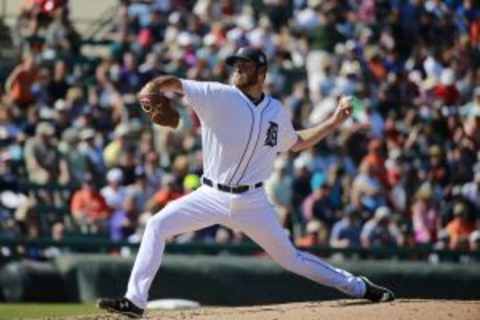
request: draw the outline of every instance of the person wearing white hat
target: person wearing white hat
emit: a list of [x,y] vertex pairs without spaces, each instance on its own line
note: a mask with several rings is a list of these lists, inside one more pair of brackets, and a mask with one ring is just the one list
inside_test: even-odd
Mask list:
[[118,168],[113,168],[108,171],[106,177],[107,182],[107,186],[101,189],[101,194],[105,199],[109,207],[114,210],[118,210],[121,209],[123,203],[128,194],[124,186],[122,186],[123,176],[123,172]]
[[96,131],[91,128],[85,128],[80,131],[79,137],[80,139],[79,149],[82,155],[86,158],[90,168],[91,173],[95,175],[102,175],[105,171],[105,166],[103,158],[102,151],[101,147],[97,146],[95,139],[96,137]]

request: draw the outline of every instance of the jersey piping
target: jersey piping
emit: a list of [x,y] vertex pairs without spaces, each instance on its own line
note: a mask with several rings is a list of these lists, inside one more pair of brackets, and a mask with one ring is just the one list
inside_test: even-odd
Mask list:
[[260,120],[258,134],[257,132],[257,137],[254,148],[242,173],[238,181],[237,180],[237,184],[239,184],[247,171],[249,164],[253,157],[256,151],[257,146],[259,141],[262,129],[263,122],[263,118],[264,112],[269,108],[271,101],[271,99],[270,96],[267,104],[262,111],[261,114]]
[[251,122],[250,130],[248,140],[244,150],[235,170],[228,183],[228,184],[232,184],[231,183],[237,173],[249,148],[254,128],[254,124],[255,120],[254,112],[250,106],[246,101],[245,103],[246,105],[248,110],[250,111],[252,121]]

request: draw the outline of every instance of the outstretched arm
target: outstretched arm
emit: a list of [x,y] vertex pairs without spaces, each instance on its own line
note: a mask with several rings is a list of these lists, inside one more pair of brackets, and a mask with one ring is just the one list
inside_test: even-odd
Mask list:
[[291,151],[298,152],[307,149],[313,146],[330,134],[340,126],[345,120],[349,118],[352,112],[351,97],[342,97],[339,102],[335,111],[333,115],[321,123],[311,128],[305,129],[297,132],[298,138],[297,142],[292,146]]

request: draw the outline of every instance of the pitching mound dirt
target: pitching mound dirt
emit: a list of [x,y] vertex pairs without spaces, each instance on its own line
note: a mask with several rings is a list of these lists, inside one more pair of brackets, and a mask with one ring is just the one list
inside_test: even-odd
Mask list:
[[[301,320],[333,319],[338,320],[408,320],[412,319],[419,320],[480,320],[480,301],[427,300],[411,300],[401,299],[391,303],[373,304],[364,300],[342,300],[322,302],[298,303],[275,305],[236,308],[216,307],[208,307],[194,310],[164,311],[150,311],[144,319],[155,320]],[[124,317],[105,314],[101,315],[62,318],[68,320],[124,320]]]

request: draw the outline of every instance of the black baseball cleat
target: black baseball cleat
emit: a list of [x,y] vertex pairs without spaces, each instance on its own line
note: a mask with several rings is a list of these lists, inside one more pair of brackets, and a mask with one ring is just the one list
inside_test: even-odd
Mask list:
[[131,301],[126,298],[119,298],[115,299],[105,298],[100,298],[97,303],[98,308],[103,309],[109,312],[114,313],[121,314],[127,316],[131,318],[140,318],[143,316],[144,310],[134,305]]
[[393,301],[395,298],[394,293],[390,290],[384,287],[375,284],[365,277],[360,277],[364,282],[366,286],[366,291],[364,297],[365,298],[373,302],[384,302]]

